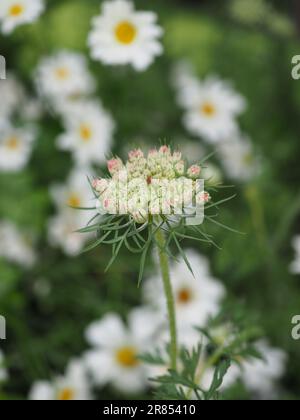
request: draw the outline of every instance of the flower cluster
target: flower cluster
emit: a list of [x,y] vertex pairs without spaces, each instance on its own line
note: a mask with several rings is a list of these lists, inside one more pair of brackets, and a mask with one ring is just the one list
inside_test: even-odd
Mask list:
[[50,245],[61,248],[67,255],[72,257],[78,255],[91,235],[81,235],[76,232],[82,224],[86,224],[90,217],[90,212],[80,213],[73,208],[90,206],[91,192],[85,178],[93,173],[91,165],[100,165],[105,161],[105,157],[111,148],[112,138],[115,124],[111,116],[104,108],[100,100],[95,98],[96,83],[88,68],[88,63],[84,55],[73,51],[63,50],[41,60],[36,71],[35,83],[40,96],[48,105],[55,115],[61,116],[64,132],[59,135],[56,142],[57,148],[62,151],[67,151],[71,153],[75,164],[64,184],[57,185],[50,188],[50,192],[57,209],[57,214],[51,218],[48,224],[48,236]]
[[109,160],[107,164],[111,179],[102,178],[93,180],[93,187],[99,197],[99,208],[103,214],[129,214],[136,223],[146,223],[151,216],[179,215],[191,208],[194,199],[203,205],[211,200],[209,193],[199,189],[197,182],[201,177],[201,165],[194,165],[188,168],[180,152],[172,152],[170,148],[164,145],[157,149],[150,150],[146,157],[140,149],[130,151],[127,162],[123,163],[119,157]]
[[49,57],[42,59],[36,71],[36,85],[42,99],[45,100],[51,109],[62,118],[64,131],[57,139],[57,147],[61,150],[71,152],[76,164],[81,165],[100,164],[104,162],[105,158],[111,147],[112,137],[115,126],[114,122],[112,118],[102,105],[101,101],[90,96],[95,93],[96,84],[88,69],[87,61],[85,57],[81,54],[70,51],[63,50]]

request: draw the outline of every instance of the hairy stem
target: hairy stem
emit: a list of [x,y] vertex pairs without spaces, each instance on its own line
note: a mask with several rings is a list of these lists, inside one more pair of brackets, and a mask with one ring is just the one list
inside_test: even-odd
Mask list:
[[170,346],[171,368],[176,370],[177,364],[177,340],[176,317],[175,306],[174,299],[170,277],[169,262],[168,254],[165,249],[166,245],[166,242],[164,234],[162,230],[158,229],[155,235],[155,237],[158,247],[159,258],[164,289],[165,296],[166,296],[168,315],[169,319],[170,337]]

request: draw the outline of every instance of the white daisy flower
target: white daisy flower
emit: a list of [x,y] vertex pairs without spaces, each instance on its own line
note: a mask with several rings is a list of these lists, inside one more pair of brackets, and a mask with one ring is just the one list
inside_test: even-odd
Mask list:
[[8,375],[7,371],[4,366],[4,355],[0,348],[0,384],[5,381],[8,377]]
[[147,385],[147,369],[137,357],[140,354],[148,351],[152,348],[156,333],[158,331],[160,320],[156,313],[145,307],[134,309],[129,315],[128,320],[128,326],[125,326],[121,319],[118,315],[111,313],[106,315],[103,319],[92,324],[86,329],[86,335],[87,341],[95,348],[86,353],[85,358],[87,367],[91,374],[93,379],[97,385],[103,385],[110,384],[120,391],[126,393],[130,393],[141,392]]
[[[209,271],[209,264],[207,259],[192,250],[186,250],[186,255],[194,271],[195,279],[188,269],[184,261],[173,263],[170,268],[170,273],[174,296],[177,318],[178,330],[179,334],[186,335],[187,340],[183,337],[182,341],[186,343],[190,341],[193,342],[194,336],[192,332],[196,326],[203,327],[211,316],[216,316],[219,312],[221,300],[225,297],[225,287],[217,280],[212,277]],[[144,283],[144,292],[145,300],[155,307],[157,307],[164,312],[165,303],[162,291],[161,280],[159,276],[153,276]],[[199,341],[199,335],[197,332],[197,341]]]
[[10,34],[17,26],[34,22],[41,14],[45,8],[44,0],[1,0],[0,5],[0,15],[1,29],[3,34]]
[[16,110],[19,105],[23,102],[24,98],[24,91],[21,85],[14,75],[8,72],[6,80],[0,80],[0,95],[1,99],[0,104],[0,127],[7,124],[12,115]]
[[270,347],[266,341],[263,340],[258,342],[256,346],[258,351],[263,355],[264,360],[255,359],[251,360],[248,360],[242,364],[242,378],[246,386],[249,390],[258,394],[262,399],[269,398],[274,394],[274,386],[278,380],[282,377],[285,371],[287,356],[285,352],[279,349]]
[[65,375],[57,377],[52,382],[44,381],[37,381],[32,387],[29,396],[29,400],[58,400],[62,401],[75,400],[91,400],[92,398],[86,373],[85,368],[82,361],[78,359],[72,359],[68,366]]
[[90,235],[76,232],[78,229],[82,228],[82,220],[76,213],[75,209],[72,213],[68,210],[65,211],[61,211],[56,215],[49,220],[48,225],[48,239],[51,246],[56,247],[60,247],[67,256],[73,257],[77,256],[81,252],[84,247],[86,243],[90,238]]
[[205,80],[201,82],[187,72],[185,77],[183,73],[177,78],[178,100],[179,105],[185,109],[184,122],[185,126],[192,134],[202,137],[210,143],[217,143],[229,137],[237,131],[237,125],[236,118],[244,111],[246,104],[244,98],[233,90],[230,84],[215,77],[209,77]]
[[250,180],[258,174],[260,170],[260,166],[258,158],[255,155],[251,141],[248,137],[239,135],[237,134],[228,141],[221,143],[219,149],[219,156],[225,171],[229,177],[235,181],[246,182]]
[[36,81],[37,87],[41,95],[46,97],[56,103],[59,99],[63,99],[68,97],[75,96],[87,95],[93,92],[95,88],[95,83],[89,72],[86,58],[81,54],[69,51],[61,51],[51,56],[42,59],[37,69],[36,76]]
[[2,221],[0,224],[0,256],[1,256],[11,262],[27,268],[29,268],[35,263],[36,259],[36,255],[34,251],[29,237],[25,236],[23,233],[19,232],[15,225],[10,222],[6,221]]
[[291,272],[294,274],[300,274],[300,234],[293,239],[293,247],[296,253],[296,254],[295,258],[290,267]]
[[106,155],[110,150],[114,127],[114,123],[110,115],[105,111],[100,103],[92,101],[79,101],[70,108],[70,112],[66,115],[64,123],[65,127],[65,133],[58,138],[57,144],[60,149],[71,151],[77,164],[86,165],[93,163],[98,164],[105,162]]
[[93,19],[93,28],[89,36],[88,42],[91,49],[91,54],[93,58],[109,65],[117,65],[132,64],[135,70],[142,71],[151,65],[155,57],[162,54],[163,49],[161,44],[158,39],[162,35],[163,31],[156,23],[157,17],[155,13],[151,12],[144,12],[136,11],[132,2],[125,0],[105,1],[102,6],[102,14]]
[[0,172],[17,172],[24,169],[30,158],[32,150],[34,139],[34,131],[30,128],[14,128],[8,125],[0,128]]

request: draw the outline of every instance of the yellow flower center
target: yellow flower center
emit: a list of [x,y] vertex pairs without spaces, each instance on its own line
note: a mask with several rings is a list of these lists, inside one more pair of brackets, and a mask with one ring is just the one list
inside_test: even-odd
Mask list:
[[16,3],[11,6],[9,10],[9,15],[13,17],[17,17],[21,15],[24,11],[24,6],[20,4]]
[[57,79],[61,80],[65,80],[69,77],[70,73],[69,69],[65,67],[60,67],[56,69],[55,72]]
[[11,137],[6,141],[6,147],[11,150],[15,150],[19,148],[20,144],[20,140],[15,136]]
[[212,103],[208,102],[204,102],[206,103],[203,103],[200,110],[205,116],[210,117],[214,116],[216,112],[216,108],[215,107]]
[[63,388],[58,394],[57,399],[63,401],[67,401],[74,400],[74,398],[75,394],[73,389],[69,388]]
[[84,124],[83,123],[80,127],[80,135],[83,141],[87,142],[91,139],[92,135],[92,131],[90,127],[88,125]]
[[119,365],[120,365],[127,368],[132,368],[138,365],[139,363],[138,359],[137,358],[137,353],[135,348],[130,346],[126,346],[117,350],[116,355],[116,359]]
[[183,288],[179,290],[177,294],[177,300],[179,304],[185,304],[189,303],[192,299],[192,293],[190,289],[186,288]]
[[136,27],[131,23],[127,21],[123,21],[118,24],[115,29],[115,35],[117,39],[120,43],[128,45],[132,43],[135,40],[137,33]]
[[79,196],[75,194],[71,194],[69,197],[68,201],[67,202],[68,206],[73,207],[75,208],[80,207],[81,203],[80,197]]

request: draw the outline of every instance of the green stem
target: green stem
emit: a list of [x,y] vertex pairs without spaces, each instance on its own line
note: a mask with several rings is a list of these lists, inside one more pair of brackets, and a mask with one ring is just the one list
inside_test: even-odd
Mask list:
[[174,299],[170,277],[169,263],[169,259],[166,250],[166,242],[164,234],[162,230],[158,229],[155,235],[155,237],[158,247],[159,258],[161,270],[162,277],[167,304],[168,315],[169,319],[170,337],[170,346],[171,368],[176,370],[177,364],[177,340],[176,317],[175,306]]

